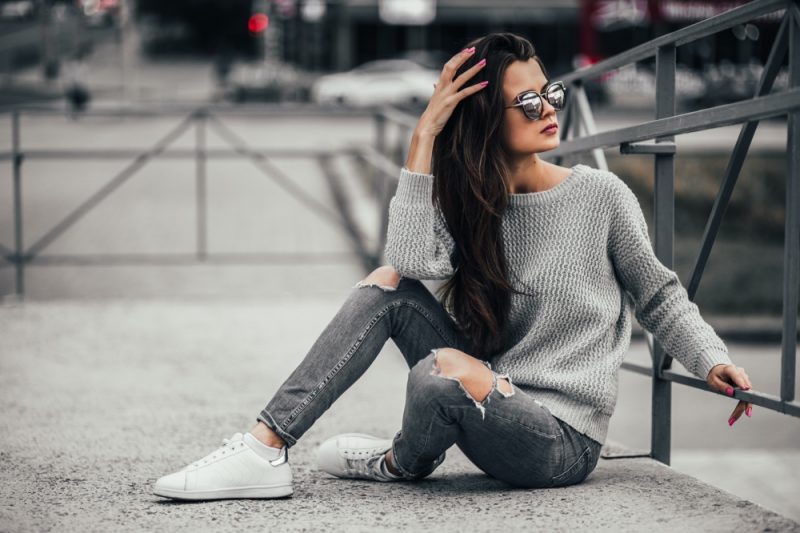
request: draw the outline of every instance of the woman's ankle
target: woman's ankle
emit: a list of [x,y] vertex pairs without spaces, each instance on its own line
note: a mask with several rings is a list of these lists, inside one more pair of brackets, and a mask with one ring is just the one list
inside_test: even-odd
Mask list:
[[395,468],[393,462],[392,453],[390,449],[385,455],[385,463],[387,468],[389,472],[397,476],[401,476],[402,478],[402,473]]
[[271,428],[261,421],[258,422],[250,432],[258,440],[268,446],[276,448],[281,448],[286,445],[286,442],[276,433]]

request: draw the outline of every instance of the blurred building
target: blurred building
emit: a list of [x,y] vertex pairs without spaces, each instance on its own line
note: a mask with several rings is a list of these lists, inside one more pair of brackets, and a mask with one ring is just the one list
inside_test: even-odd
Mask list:
[[[406,0],[411,4],[428,4],[433,7],[431,21],[418,24],[389,23],[382,15],[382,4],[390,4],[393,0],[304,0],[309,3],[323,4],[318,20],[310,21],[303,17],[304,1],[283,0],[272,5],[283,6],[283,14],[275,17],[273,31],[280,34],[282,59],[310,70],[335,71],[346,70],[369,60],[393,57],[414,50],[437,50],[452,55],[469,39],[494,31],[509,31],[525,35],[531,40],[551,71],[564,72],[582,64],[610,56],[653,38],[747,3],[747,1],[637,0]],[[752,22],[700,41],[693,46],[678,48],[678,61],[689,67],[725,59],[737,63],[765,60],[774,37],[782,12],[777,12]]]
[[283,20],[284,29],[284,59],[309,69],[332,71],[346,70],[369,60],[393,57],[409,51],[420,50],[440,51],[451,55],[470,39],[494,31],[510,31],[526,35],[531,39],[548,66],[570,65],[577,48],[576,34],[579,22],[580,4],[578,0],[437,0],[431,3],[434,7],[434,18],[427,24],[392,24],[381,18],[381,0],[327,0],[325,15],[319,22],[304,22],[301,16]]
[[[412,51],[425,50],[438,53],[431,57],[449,57],[470,39],[495,31],[510,31],[529,37],[551,71],[564,72],[615,54],[661,35],[747,3],[748,1],[686,0],[171,0],[136,0],[139,24],[145,26],[156,51],[168,48],[159,36],[180,36],[196,51],[218,54],[220,50],[242,56],[268,57],[294,64],[306,70],[327,72],[347,70],[367,61],[396,57]],[[765,60],[782,12],[777,12],[678,49],[678,62],[690,67],[727,60],[737,64]]]

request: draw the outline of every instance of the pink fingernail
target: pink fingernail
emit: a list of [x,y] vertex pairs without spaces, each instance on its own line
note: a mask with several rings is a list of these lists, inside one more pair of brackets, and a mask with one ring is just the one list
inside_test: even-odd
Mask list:
[[478,63],[478,65],[484,65],[486,63],[486,59],[484,58],[485,59],[481,59]]
[[752,407],[748,407],[746,410],[746,413],[748,417],[751,417],[752,409]]
[[475,47],[471,47],[463,50],[464,53],[473,53],[475,51]]
[[483,87],[484,87],[488,85],[489,83],[489,81],[483,81],[478,84]]
[[731,417],[728,422],[730,427],[731,426],[735,423],[735,418]]
[[730,396],[733,396],[733,388],[731,387],[727,387],[726,390],[726,394]]

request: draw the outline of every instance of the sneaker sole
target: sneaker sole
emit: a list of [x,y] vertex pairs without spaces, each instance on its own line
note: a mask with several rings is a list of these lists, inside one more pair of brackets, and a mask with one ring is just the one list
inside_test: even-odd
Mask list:
[[277,485],[271,486],[238,487],[227,489],[206,490],[196,491],[183,491],[157,488],[153,490],[153,494],[160,496],[176,499],[191,500],[206,500],[223,499],[246,498],[278,498],[288,496],[293,494],[293,490],[291,485]]

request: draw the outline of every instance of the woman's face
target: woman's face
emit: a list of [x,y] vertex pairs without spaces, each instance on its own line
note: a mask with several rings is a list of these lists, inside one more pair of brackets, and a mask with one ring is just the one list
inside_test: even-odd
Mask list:
[[[524,113],[521,107],[513,107],[502,110],[504,114],[503,127],[503,143],[508,152],[515,155],[525,155],[530,153],[547,151],[556,148],[560,143],[558,130],[553,133],[546,133],[542,131],[548,124],[557,123],[556,111],[551,104],[542,98],[542,108],[541,117],[536,120],[530,120]],[[514,61],[506,69],[503,78],[503,95],[504,107],[517,103],[516,96],[526,91],[533,90],[540,92],[549,81],[544,75],[539,64],[533,57],[525,61]]]

